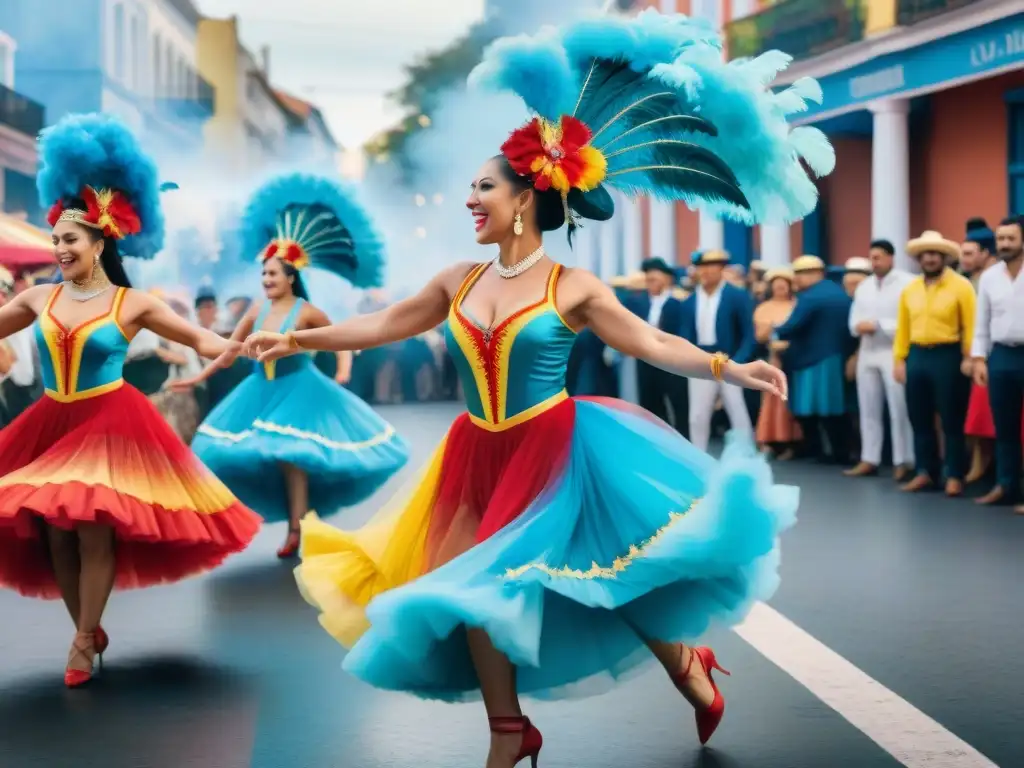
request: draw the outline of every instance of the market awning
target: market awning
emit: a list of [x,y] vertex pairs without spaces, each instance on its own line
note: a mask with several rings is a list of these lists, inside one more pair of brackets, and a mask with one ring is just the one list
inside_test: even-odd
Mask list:
[[52,243],[49,234],[31,224],[16,217],[0,213],[0,263],[10,268],[19,269],[29,268],[53,264],[54,260]]

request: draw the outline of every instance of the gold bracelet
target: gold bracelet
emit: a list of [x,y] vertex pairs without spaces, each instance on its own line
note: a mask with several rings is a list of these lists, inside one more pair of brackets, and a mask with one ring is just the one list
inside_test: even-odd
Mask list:
[[716,380],[721,381],[723,377],[724,369],[729,360],[729,356],[721,352],[717,352],[711,356],[709,363],[712,375]]
[[301,344],[298,341],[293,331],[289,331],[285,334],[285,338],[288,344],[289,348],[297,350],[301,350],[302,348]]

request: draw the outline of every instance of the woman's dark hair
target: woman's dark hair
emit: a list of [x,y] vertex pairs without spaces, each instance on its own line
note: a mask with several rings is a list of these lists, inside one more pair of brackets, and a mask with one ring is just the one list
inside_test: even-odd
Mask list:
[[[543,232],[559,230],[565,223],[565,212],[561,195],[557,190],[549,189],[542,192],[534,189],[534,193],[536,204],[536,218],[539,230]],[[532,181],[529,177],[520,175],[515,172],[504,155],[500,154],[493,157],[499,167],[502,177],[512,185],[517,194],[529,189],[533,189]]]
[[281,259],[278,260],[286,277],[294,279],[291,285],[293,294],[297,297],[309,301],[309,296],[300,273],[295,267]]
[[[101,239],[105,242],[100,259],[100,263],[109,280],[115,285],[126,288],[130,288],[131,284],[123,265],[117,239],[105,236],[101,230],[81,225],[87,232],[93,244]],[[67,201],[64,207],[87,211],[86,203],[80,199],[72,199]]]

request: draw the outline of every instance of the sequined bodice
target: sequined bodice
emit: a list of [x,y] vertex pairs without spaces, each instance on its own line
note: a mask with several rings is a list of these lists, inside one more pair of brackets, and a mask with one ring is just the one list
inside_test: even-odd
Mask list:
[[42,380],[47,396],[63,402],[81,400],[107,393],[123,385],[122,371],[129,341],[118,322],[119,311],[127,289],[117,288],[110,306],[103,314],[71,328],[64,326],[53,314],[52,307],[63,289],[59,285],[51,294],[35,326],[35,338],[39,355]]
[[[309,354],[303,353],[264,363],[254,362],[254,373],[262,376],[269,380],[273,380],[293,373],[306,367],[313,365],[313,357]],[[279,328],[274,331],[282,333],[294,330],[304,302],[303,298],[298,298]],[[254,324],[255,330],[262,330],[270,311],[271,302],[267,301],[263,306]]]
[[462,301],[489,265],[483,263],[472,270],[452,301],[445,333],[446,346],[455,363],[466,397],[468,410],[475,420],[491,425],[521,422],[565,396],[565,379],[567,363],[576,335],[559,314],[555,305],[555,292],[560,266],[552,267],[544,298],[486,329],[462,310]]

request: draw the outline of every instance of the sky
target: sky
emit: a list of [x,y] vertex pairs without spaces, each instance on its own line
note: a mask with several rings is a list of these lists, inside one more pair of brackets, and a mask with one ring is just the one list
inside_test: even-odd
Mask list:
[[270,78],[275,85],[320,106],[338,142],[348,148],[356,148],[381,129],[389,128],[402,114],[385,96],[404,82],[403,67],[421,54],[443,48],[482,16],[483,0],[243,0],[193,0],[203,15],[222,18],[233,14],[238,15],[242,42],[255,53],[263,44],[270,44]]

